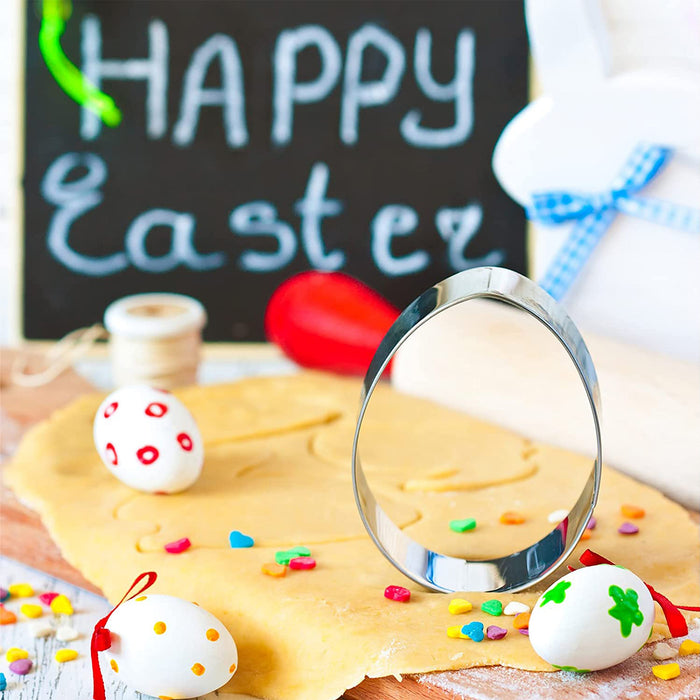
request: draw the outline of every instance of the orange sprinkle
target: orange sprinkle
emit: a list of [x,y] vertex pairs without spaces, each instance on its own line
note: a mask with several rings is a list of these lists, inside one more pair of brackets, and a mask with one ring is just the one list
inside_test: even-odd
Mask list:
[[16,614],[7,609],[6,609],[4,605],[0,603],[0,625],[14,624],[17,620]]
[[591,538],[591,531],[587,529],[586,529],[581,536],[580,540],[587,540]]
[[195,675],[200,676],[204,674],[205,672],[205,667],[201,664],[199,663],[195,663],[191,668],[192,671]]
[[622,515],[626,518],[639,519],[645,517],[645,511],[643,508],[633,505],[627,504],[621,505],[621,511]]
[[525,522],[525,517],[519,513],[511,511],[507,511],[501,515],[499,519],[501,523],[509,525],[514,524],[521,524]]
[[110,662],[110,666],[115,673],[117,673],[119,672],[119,668],[117,662],[113,659],[111,659]]
[[236,663],[232,663],[230,667],[229,668],[229,673],[234,673],[237,667]]
[[284,577],[286,574],[287,567],[276,563],[266,563],[261,567],[262,573],[267,575],[278,578]]
[[163,634],[166,630],[166,625],[163,621],[159,621],[154,624],[154,632],[159,635]]
[[147,596],[143,595],[136,598],[135,599],[136,602],[139,602],[147,599]]
[[515,629],[523,629],[529,627],[530,613],[528,612],[517,614],[513,620],[513,625]]
[[209,641],[216,641],[218,640],[220,636],[218,631],[212,628],[211,628],[206,631],[206,636]]

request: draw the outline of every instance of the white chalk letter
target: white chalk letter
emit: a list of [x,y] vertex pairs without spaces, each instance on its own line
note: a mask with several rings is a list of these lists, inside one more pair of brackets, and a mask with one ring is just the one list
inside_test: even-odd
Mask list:
[[425,268],[429,263],[429,254],[423,250],[418,250],[400,258],[394,257],[391,251],[391,242],[393,237],[409,235],[418,225],[418,217],[414,209],[408,206],[396,204],[383,206],[375,216],[371,224],[372,238],[371,244],[372,254],[376,265],[385,274],[391,276],[399,276],[417,273]]
[[[352,34],[349,40],[345,68],[340,124],[340,137],[345,144],[355,144],[358,140],[358,132],[359,112],[361,108],[388,104],[397,93],[405,68],[405,56],[403,47],[399,41],[388,32],[373,24],[367,24]],[[386,56],[387,64],[381,79],[365,82],[361,80],[364,63],[364,51],[371,46],[380,51]]]
[[[199,254],[194,248],[192,240],[196,224],[194,216],[188,213],[181,213],[167,209],[151,209],[135,218],[126,233],[125,246],[130,260],[135,267],[148,273],[163,273],[171,270],[181,263],[193,270],[203,271],[220,267],[225,263],[224,253]],[[171,227],[172,232],[171,249],[167,254],[156,257],[149,254],[146,249],[146,240],[152,229],[159,226]]]
[[[121,271],[129,265],[126,255],[122,252],[100,257],[87,256],[76,252],[70,246],[68,240],[72,223],[84,213],[98,206],[103,201],[103,196],[99,189],[105,182],[107,175],[107,169],[103,160],[95,154],[68,153],[59,157],[48,169],[41,183],[42,194],[46,200],[57,207],[49,225],[47,240],[48,249],[55,258],[69,269],[79,274],[91,276],[105,276]],[[77,180],[68,181],[68,177],[72,170],[79,167],[87,169],[87,173]],[[101,232],[97,229],[94,235],[99,238]]]
[[[147,83],[146,116],[146,127],[148,138],[159,139],[165,134],[167,127],[167,103],[169,39],[166,25],[161,20],[152,20],[148,25],[149,45],[149,57],[144,59],[116,59],[106,60],[102,58],[102,38],[100,21],[95,15],[87,15],[82,22],[82,38],[81,42],[82,62],[82,72],[88,80],[100,89],[103,78],[138,81],[144,79]],[[94,140],[101,130],[101,121],[98,115],[82,107],[80,132],[83,139]]]
[[323,217],[336,216],[342,211],[343,205],[339,200],[325,199],[329,176],[329,170],[327,165],[323,163],[315,163],[312,168],[304,197],[295,203],[295,211],[301,216],[301,233],[304,250],[311,264],[315,269],[329,271],[341,269],[345,261],[345,255],[341,250],[335,250],[325,254],[321,228],[321,221]]
[[444,208],[437,211],[435,219],[435,223],[440,235],[448,244],[448,259],[451,266],[456,272],[480,266],[501,265],[505,258],[504,251],[494,250],[481,257],[469,259],[465,257],[465,251],[468,245],[480,227],[483,216],[482,209],[479,204],[471,204],[463,208]]
[[431,72],[431,32],[427,29],[421,27],[416,34],[414,63],[416,82],[428,98],[440,102],[454,101],[455,119],[453,126],[442,128],[433,128],[421,126],[421,111],[413,110],[404,116],[400,127],[402,135],[407,142],[415,146],[425,148],[446,148],[458,145],[464,142],[470,134],[473,126],[473,80],[475,60],[475,39],[472,30],[462,30],[457,39],[455,53],[455,73],[452,82],[445,84],[436,83]]
[[[341,70],[341,55],[337,43],[329,31],[319,25],[308,25],[292,30],[282,31],[277,39],[274,55],[274,65],[275,81],[273,102],[274,106],[274,113],[272,129],[272,141],[279,145],[287,144],[292,138],[294,114],[294,104],[307,104],[320,101],[329,95],[336,84]],[[315,80],[300,83],[296,81],[297,69],[297,58],[300,52],[311,46],[317,47],[321,60],[321,71]]]
[[[243,73],[240,57],[236,44],[229,36],[222,34],[215,34],[202,44],[194,53],[184,77],[179,119],[173,130],[173,141],[182,147],[192,143],[197,129],[201,106],[221,106],[223,110],[223,119],[227,144],[233,148],[244,146],[249,142],[245,116],[245,103]],[[210,88],[204,87],[205,78],[213,59],[218,59],[221,67],[222,86],[218,88]]]
[[240,206],[231,212],[229,219],[230,228],[239,235],[248,236],[268,236],[276,239],[278,248],[275,252],[264,253],[250,250],[243,251],[239,261],[240,266],[245,270],[253,272],[265,272],[278,270],[287,265],[294,258],[297,248],[297,242],[293,229],[286,223],[277,219],[277,212],[274,206],[264,201],[255,201]]

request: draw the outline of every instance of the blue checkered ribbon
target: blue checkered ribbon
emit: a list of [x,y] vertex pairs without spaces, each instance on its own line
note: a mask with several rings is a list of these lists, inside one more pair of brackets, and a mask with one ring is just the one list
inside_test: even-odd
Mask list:
[[548,268],[540,284],[551,296],[558,300],[566,294],[610,224],[619,213],[648,220],[659,224],[693,233],[700,233],[700,210],[660,200],[638,197],[637,193],[653,179],[674,153],[671,149],[643,143],[637,146],[607,191],[592,194],[557,191],[535,193],[527,214],[531,220],[549,225],[558,225],[572,220],[578,222]]

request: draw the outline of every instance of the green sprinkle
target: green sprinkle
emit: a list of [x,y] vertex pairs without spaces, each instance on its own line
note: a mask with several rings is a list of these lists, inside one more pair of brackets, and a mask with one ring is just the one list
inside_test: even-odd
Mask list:
[[630,635],[633,624],[640,627],[644,619],[643,613],[639,609],[637,592],[633,589],[629,588],[625,591],[616,585],[609,586],[609,594],[613,599],[615,605],[608,610],[608,614],[620,622],[621,632],[622,636],[626,638]]
[[290,560],[299,557],[307,557],[311,556],[311,551],[306,547],[302,546],[298,546],[287,550],[282,550],[275,553],[275,560],[277,564],[286,566],[289,565]]
[[468,531],[475,529],[476,525],[476,520],[473,518],[467,518],[463,519],[459,519],[450,521],[449,525],[450,529],[456,532],[460,533]]
[[565,671],[576,673],[590,673],[591,671],[587,669],[580,669],[576,667],[570,666],[559,666],[552,664],[556,668],[560,670]]
[[503,608],[501,601],[497,599],[491,599],[484,602],[481,606],[481,610],[486,613],[493,616],[501,616]]
[[571,586],[571,582],[567,581],[559,581],[556,585],[546,592],[542,597],[542,601],[539,606],[542,607],[549,602],[553,602],[559,604],[565,600],[566,590]]

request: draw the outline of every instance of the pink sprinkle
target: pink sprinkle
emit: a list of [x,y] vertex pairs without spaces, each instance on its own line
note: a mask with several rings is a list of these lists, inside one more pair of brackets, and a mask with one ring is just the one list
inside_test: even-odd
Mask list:
[[289,562],[289,568],[296,570],[310,570],[316,568],[316,562],[313,558],[309,557],[298,557],[292,558]]
[[56,598],[59,594],[55,592],[46,592],[39,595],[38,597],[41,603],[45,605],[50,607],[50,605],[54,598]]
[[169,553],[178,554],[190,548],[191,544],[190,540],[186,537],[164,545],[164,549]]
[[507,635],[507,630],[501,627],[494,625],[492,625],[487,628],[486,634],[488,638],[494,640],[498,640],[503,638]]
[[586,526],[586,529],[591,530],[595,529],[597,522],[596,518],[593,516],[591,516]]
[[31,669],[33,664],[31,660],[27,658],[19,659],[9,664],[9,670],[18,675],[24,675],[28,674]]
[[388,599],[393,600],[399,602],[408,602],[411,596],[411,592],[407,589],[403,587],[390,585],[386,588],[384,592],[384,596]]
[[528,628],[521,628],[517,631],[521,634],[526,635],[524,636],[529,636],[529,632]]
[[628,522],[624,522],[618,529],[619,534],[628,535],[636,534],[639,532],[639,528],[633,524]]

